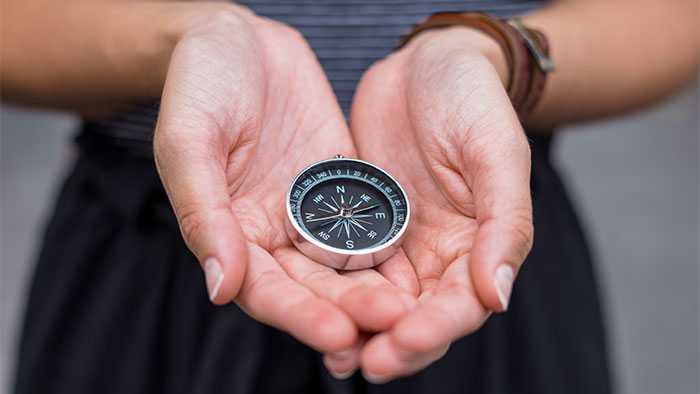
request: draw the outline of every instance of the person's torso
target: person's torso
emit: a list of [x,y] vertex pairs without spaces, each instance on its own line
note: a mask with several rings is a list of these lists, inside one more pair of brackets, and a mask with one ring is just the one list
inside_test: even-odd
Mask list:
[[[332,85],[343,111],[347,114],[350,108],[354,91],[363,73],[376,61],[384,57],[394,49],[401,36],[409,32],[412,26],[433,13],[443,11],[481,11],[504,17],[522,14],[540,7],[544,0],[477,0],[459,1],[437,0],[245,0],[237,2],[252,9],[257,14],[289,24],[301,32],[314,50]],[[150,144],[158,112],[158,102],[135,104],[110,116],[85,123],[85,129],[96,135],[109,138],[116,143],[147,154],[151,152]]]

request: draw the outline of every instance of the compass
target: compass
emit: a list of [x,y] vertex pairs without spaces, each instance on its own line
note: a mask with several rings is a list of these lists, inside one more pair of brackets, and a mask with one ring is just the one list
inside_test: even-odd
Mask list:
[[337,156],[332,159],[321,161],[306,168],[294,179],[287,195],[287,211],[289,218],[288,232],[296,247],[309,258],[337,269],[351,270],[368,268],[379,264],[393,255],[397,250],[410,218],[410,206],[404,190],[394,178],[382,169],[365,161]]

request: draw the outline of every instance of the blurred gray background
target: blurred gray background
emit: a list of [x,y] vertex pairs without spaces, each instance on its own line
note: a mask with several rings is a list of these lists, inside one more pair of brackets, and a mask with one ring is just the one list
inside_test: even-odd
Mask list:
[[[698,86],[694,85],[678,95],[646,111],[609,121],[575,127],[563,131],[556,147],[556,159],[565,174],[598,257],[598,272],[602,283],[615,371],[621,394],[698,394],[699,314],[699,235]],[[22,310],[34,259],[37,253],[37,241],[59,185],[72,159],[71,139],[77,120],[68,115],[2,107],[0,115],[1,178],[0,189],[0,308],[0,394],[9,385]]]

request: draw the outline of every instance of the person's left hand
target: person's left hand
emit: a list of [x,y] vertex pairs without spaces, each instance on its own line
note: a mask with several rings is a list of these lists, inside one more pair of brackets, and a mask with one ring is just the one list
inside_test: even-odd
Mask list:
[[346,122],[320,65],[301,34],[288,26],[256,15],[242,7],[224,3],[203,3],[211,12],[196,19],[171,56],[154,139],[154,152],[157,168],[173,207],[185,242],[202,265],[211,302],[220,305],[233,301],[253,318],[287,332],[318,351],[340,353],[355,345],[358,331],[385,330],[415,304],[415,276],[406,257],[399,253],[377,268],[341,273],[308,258],[295,248],[289,232],[285,198],[290,183],[298,172],[314,162],[331,158],[338,153],[352,158],[355,152]]
[[[493,311],[506,311],[515,275],[530,249],[533,239],[532,212],[529,184],[530,168],[530,152],[526,137],[504,89],[497,67],[504,75],[500,49],[491,39],[475,31],[463,27],[423,33],[401,50],[373,66],[364,77],[354,99],[351,121],[351,129],[360,157],[386,169],[400,181],[407,192],[414,211],[402,246],[416,272],[421,287],[418,307],[399,320],[390,330],[375,335],[361,348],[358,362],[368,380],[377,383],[416,372],[443,356],[450,343],[478,329]],[[328,368],[335,366],[327,359]]]

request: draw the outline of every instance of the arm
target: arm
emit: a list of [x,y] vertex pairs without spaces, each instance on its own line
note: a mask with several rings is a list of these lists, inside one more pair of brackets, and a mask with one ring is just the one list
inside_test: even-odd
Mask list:
[[625,0],[621,1],[586,0],[582,1],[561,1],[523,18],[525,24],[543,31],[548,37],[557,70],[550,75],[545,92],[528,125],[536,129],[545,129],[558,124],[593,119],[639,108],[671,93],[696,76],[700,55],[700,41],[698,33],[698,2],[694,0],[660,1],[650,0]]
[[[4,97],[19,102],[85,110],[105,109],[129,100],[162,97],[154,138],[155,164],[179,224],[185,242],[202,266],[211,302],[219,305],[235,302],[255,319],[283,330],[321,352],[342,352],[356,343],[358,331],[388,329],[416,300],[392,281],[408,287],[414,274],[406,258],[383,263],[382,274],[372,269],[353,272],[352,278],[309,259],[294,248],[286,230],[288,217],[281,207],[291,178],[310,164],[340,153],[351,158],[356,155],[346,122],[321,67],[308,44],[298,32],[278,22],[257,16],[245,8],[225,3],[107,2],[77,0],[68,4],[35,0],[26,5],[14,0],[3,15],[3,37],[12,38],[2,48]],[[37,14],[33,24],[20,23]]]
[[[477,330],[492,312],[503,312],[508,308],[513,282],[533,243],[532,204],[530,186],[530,148],[520,123],[504,88],[509,74],[499,43],[479,31],[462,26],[421,32],[400,50],[369,68],[355,94],[350,125],[359,155],[388,169],[405,185],[416,207],[403,248],[414,266],[420,285],[419,305],[388,330],[370,338],[361,350],[360,364],[367,379],[379,383],[419,371],[444,355],[451,342]],[[698,62],[698,40],[694,25],[697,13],[693,2],[573,0],[554,4],[525,18],[525,23],[547,33],[558,70],[552,75],[542,101],[526,127],[544,130],[561,123],[593,118],[633,109],[671,92],[694,75]]]
[[223,3],[135,2],[111,1],[80,1],[62,2],[39,0],[6,0],[3,4],[0,55],[2,59],[2,99],[22,104],[45,106],[86,111],[103,109],[128,101],[160,97],[170,57],[175,46],[187,32],[218,14],[227,12],[234,8],[243,13],[243,8]]

